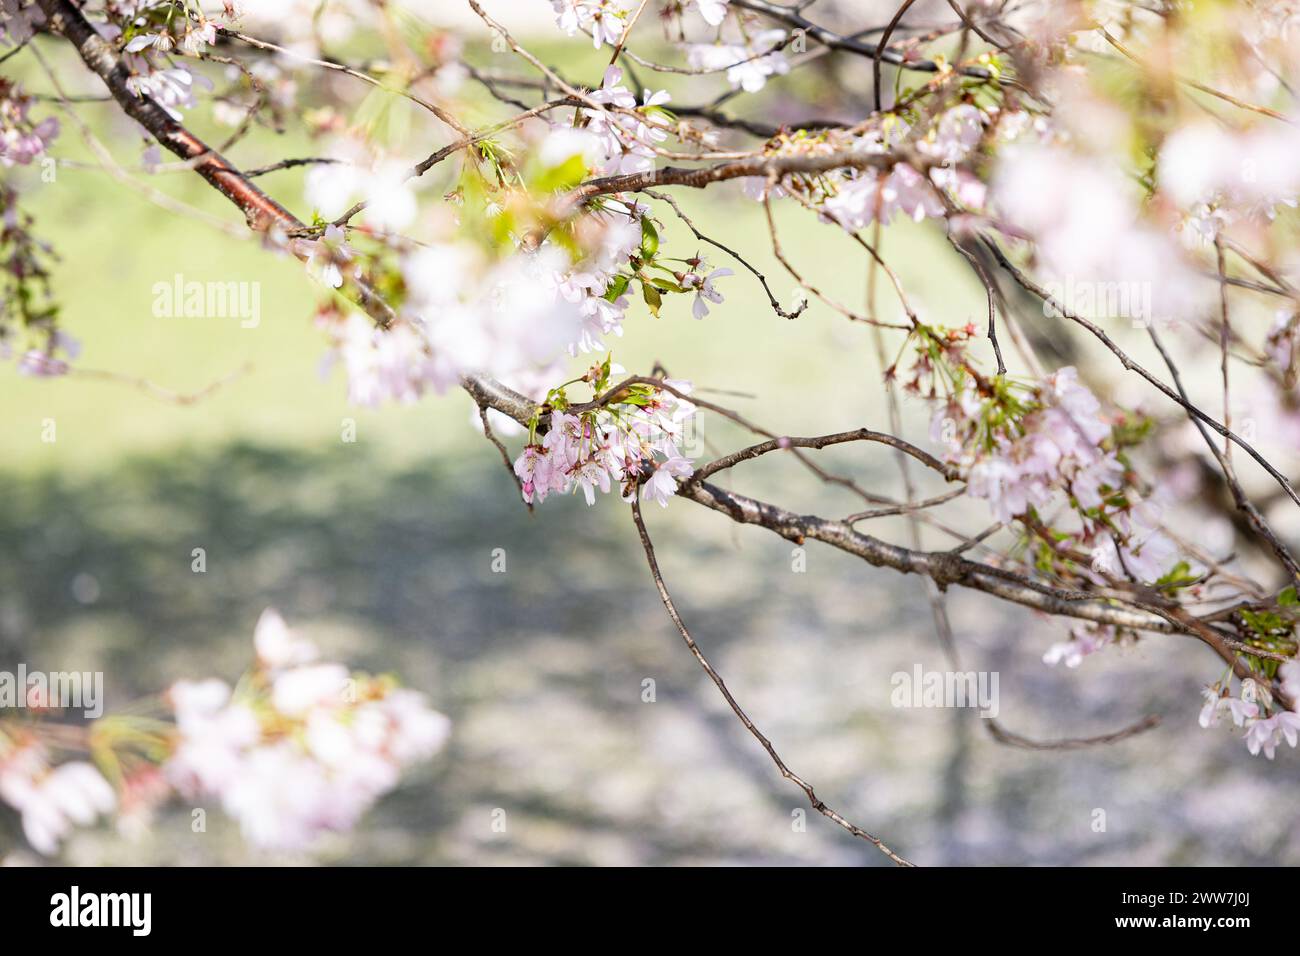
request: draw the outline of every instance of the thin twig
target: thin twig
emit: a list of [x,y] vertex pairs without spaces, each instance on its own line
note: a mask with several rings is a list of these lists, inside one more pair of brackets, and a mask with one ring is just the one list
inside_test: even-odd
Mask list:
[[663,604],[691,653],[722,695],[730,708],[746,729],[764,748],[784,778],[792,782],[803,791],[814,809],[853,835],[870,843],[899,866],[909,867],[914,865],[889,848],[882,840],[849,821],[819,798],[810,784],[790,770],[773,745],[748,716],[732,694],[722,677],[704,655],[680,616],[667,589],[658,565],[653,545],[642,517],[639,500],[633,498],[631,510],[655,585]]

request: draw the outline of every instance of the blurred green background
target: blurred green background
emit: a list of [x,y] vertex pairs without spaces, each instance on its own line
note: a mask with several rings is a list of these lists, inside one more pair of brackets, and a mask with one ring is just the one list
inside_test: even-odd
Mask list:
[[[255,617],[270,604],[335,657],[361,669],[397,672],[454,720],[449,749],[416,771],[351,834],[329,839],[315,859],[334,863],[887,864],[880,854],[813,814],[802,829],[793,811],[808,808],[719,701],[659,605],[626,509],[615,500],[552,499],[529,516],[494,450],[471,427],[472,404],[460,393],[376,411],[347,406],[341,374],[319,375],[326,342],[310,322],[318,290],[294,262],[160,209],[102,172],[64,164],[51,184],[31,170],[13,174],[39,230],[61,253],[55,276],[65,328],[84,345],[77,364],[192,393],[247,366],[247,372],[195,405],[178,406],[124,383],[79,375],[51,381],[0,373],[0,666],[105,671],[110,710],[186,676],[236,678],[249,661]],[[967,667],[1000,671],[1003,721],[1020,733],[1048,738],[1106,733],[1152,712],[1166,718],[1158,730],[1117,746],[1064,754],[998,747],[968,711],[897,711],[888,703],[894,671],[944,667],[921,584],[810,545],[806,573],[794,573],[790,543],[682,502],[647,515],[668,584],[695,635],[758,724],[825,800],[920,864],[1296,862],[1292,793],[1300,777],[1292,751],[1266,766],[1229,734],[1196,729],[1199,685],[1218,675],[1210,655],[1165,637],[1087,661],[1079,671],[1050,670],[1039,658],[1065,627],[966,592],[949,600]],[[756,281],[715,249],[709,258],[739,272],[722,286],[728,302],[697,323],[686,300],[670,301],[657,321],[635,306],[614,358],[634,372],[660,363],[703,388],[774,431],[801,435],[888,424],[871,330],[815,302],[796,322],[776,317]],[[937,232],[903,222],[888,229],[883,249],[924,317],[950,325],[983,320],[983,292]],[[66,859],[87,864],[281,862],[248,850],[216,812],[206,834],[192,834],[184,808],[133,840],[103,828],[76,835]],[[867,277],[861,250],[799,209],[779,210],[784,247],[820,289],[860,311]],[[770,254],[762,208],[729,189],[679,199],[705,231],[749,254],[787,304],[796,287]],[[232,319],[154,318],[152,286],[179,273],[187,280],[259,282],[263,321],[253,330]],[[736,469],[732,486],[801,511],[846,515],[861,504],[782,459]],[[898,493],[897,467],[878,446],[826,452],[824,463],[886,494]],[[301,133],[259,131],[229,154],[245,168],[314,151]],[[107,104],[80,107],[125,167],[138,164],[138,134]],[[236,215],[194,176],[135,174],[151,186],[234,223]],[[543,50],[572,76],[596,82],[600,66],[584,43]],[[301,170],[267,175],[260,184],[304,217]],[[433,120],[413,114],[408,155],[415,161],[447,141]],[[708,416],[701,432],[711,452],[738,448],[746,436]],[[66,121],[54,153],[71,162],[89,158],[75,126]],[[684,256],[700,247],[661,205],[669,247]],[[70,61],[57,60],[70,91],[97,92]],[[6,64],[39,91],[49,84],[22,56]],[[21,846],[13,819],[0,814],[0,852]],[[872,533],[906,543],[907,525],[886,519]],[[983,519],[957,507],[943,520],[973,531]],[[925,409],[908,406],[909,435],[923,440]],[[879,315],[894,321],[899,309],[882,280]],[[491,573],[492,549],[506,549],[507,573]],[[190,571],[195,547],[207,550],[207,573]],[[357,421],[357,442],[340,440],[347,418]],[[507,811],[506,833],[491,828],[495,809]],[[203,109],[193,125],[219,140]],[[656,681],[656,702],[642,701],[644,680]],[[57,441],[41,441],[46,419],[56,422]],[[438,179],[422,185],[428,200],[447,185]],[[1106,832],[1094,831],[1095,809],[1106,810]],[[479,118],[503,115],[483,101]]]

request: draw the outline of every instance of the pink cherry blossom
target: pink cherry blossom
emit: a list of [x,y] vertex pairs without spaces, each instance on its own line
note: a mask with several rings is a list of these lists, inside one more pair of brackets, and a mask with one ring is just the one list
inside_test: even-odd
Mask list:
[[712,26],[719,26],[728,14],[728,0],[694,0],[694,5],[703,19]]
[[717,290],[714,284],[715,280],[735,274],[731,268],[720,268],[712,271],[706,277],[693,273],[686,276],[682,284],[685,288],[695,290],[695,296],[692,312],[697,320],[702,319],[709,314],[708,301],[718,305],[724,301],[722,294]]
[[727,43],[692,44],[687,47],[688,60],[695,69],[725,72],[732,87],[751,93],[761,91],[770,76],[788,74],[790,65],[784,54],[777,49],[787,40],[787,34],[784,30],[777,29],[758,32],[747,46]]
[[[53,856],[74,825],[89,826],[99,815],[111,813],[117,803],[113,788],[91,764],[79,761],[67,762],[51,769],[48,764],[49,755],[43,746],[34,741],[12,746],[7,752],[0,750],[0,799],[20,812],[24,835],[33,848],[43,855]],[[0,748],[5,740],[0,736]]]
[[254,633],[254,643],[259,663],[269,669],[296,667],[313,662],[319,657],[319,651],[313,643],[292,633],[281,615],[274,608],[267,608],[259,618]]
[[1280,711],[1269,718],[1257,720],[1250,724],[1245,736],[1248,749],[1252,755],[1257,755],[1262,751],[1269,760],[1273,759],[1277,747],[1283,740],[1294,749],[1300,739],[1300,715],[1289,711]]
[[642,498],[656,500],[661,507],[666,507],[670,497],[676,494],[678,479],[686,478],[693,474],[694,469],[689,460],[679,454],[670,446],[667,456],[663,461],[657,463],[653,472],[642,486]]

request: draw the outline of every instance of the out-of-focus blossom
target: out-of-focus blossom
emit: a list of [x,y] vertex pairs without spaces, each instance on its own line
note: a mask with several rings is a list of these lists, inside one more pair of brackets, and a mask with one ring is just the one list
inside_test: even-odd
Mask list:
[[1167,231],[1144,222],[1135,188],[1118,170],[1105,167],[1100,159],[1078,156],[1061,148],[1030,147],[1014,152],[1000,164],[993,180],[992,199],[1008,223],[1034,238],[1038,275],[1050,291],[1064,288],[1069,294],[1056,296],[1065,308],[1100,318],[1121,317],[1140,322],[1191,320],[1215,302],[1216,289],[1185,257],[1178,243]]
[[295,667],[314,662],[318,655],[318,650],[312,642],[293,633],[281,615],[274,608],[268,608],[260,616],[254,631],[254,643],[259,663],[270,670]]
[[1200,122],[1180,128],[1162,144],[1158,167],[1160,187],[1188,214],[1190,227],[1204,240],[1213,240],[1221,228],[1242,217],[1272,220],[1279,206],[1295,207],[1300,196],[1300,169],[1293,158],[1300,152],[1300,130],[1288,123],[1271,121],[1238,133],[1216,123]]
[[[321,46],[331,50],[346,42],[373,11],[368,0],[333,0],[323,5],[317,0],[242,0],[236,4],[240,28],[258,36],[274,35],[279,43],[300,56],[318,56],[322,51]],[[219,17],[225,12],[228,0],[204,0],[203,6],[212,17]],[[409,5],[408,0],[402,0],[401,5]]]
[[1274,758],[1276,748],[1283,740],[1294,749],[1300,739],[1300,715],[1287,710],[1281,710],[1269,718],[1257,720],[1250,724],[1245,736],[1248,749],[1252,755],[1257,755],[1262,751],[1270,761]]
[[636,0],[551,0],[557,24],[565,33],[571,36],[581,32],[591,35],[596,49],[605,44],[613,45],[618,42],[626,27],[628,17],[636,5]]
[[877,219],[887,225],[896,213],[900,212],[918,222],[927,217],[938,218],[944,216],[944,207],[931,183],[911,166],[900,161],[885,175],[874,169],[865,169],[858,175],[844,182],[836,195],[826,200],[824,210],[829,217],[851,231],[862,229]]
[[[24,353],[17,363],[17,371],[21,374],[41,378],[58,377],[69,373],[69,360],[76,358],[80,352],[80,345],[78,341],[63,332],[56,330],[49,335],[48,343],[45,349],[30,349]],[[66,358],[59,358],[61,352]]]
[[[8,750],[0,750],[0,799],[21,813],[24,835],[35,850],[47,856],[54,855],[74,825],[90,825],[100,815],[111,813],[117,804],[113,788],[91,764],[78,761],[64,763],[51,769],[45,748],[35,741],[10,745]],[[0,737],[0,748],[7,746]]]
[[412,253],[402,264],[409,294],[402,318],[385,328],[376,327],[368,318],[354,313],[325,323],[334,341],[333,357],[340,359],[347,373],[350,399],[357,404],[376,405],[389,401],[409,404],[431,390],[440,394],[471,373],[485,373],[507,380],[548,364],[584,334],[586,296],[565,296],[563,287],[568,258],[557,249],[545,247],[535,252],[517,252],[488,267],[473,245],[453,242],[429,245]]
[[187,797],[213,796],[236,821],[249,842],[264,848],[298,851],[310,848],[324,832],[349,830],[379,797],[396,786],[405,767],[434,755],[446,743],[448,719],[430,709],[422,695],[373,678],[351,675],[341,664],[315,663],[319,653],[309,641],[292,634],[276,612],[269,610],[260,618],[255,637],[260,668],[235,696],[222,681],[180,682],[167,695],[177,716],[177,742],[165,769],[169,780]]
[[184,796],[194,796],[206,792],[220,792],[240,774],[243,752],[260,738],[260,728],[256,717],[248,706],[230,703],[231,688],[221,680],[210,679],[201,681],[178,681],[167,693],[176,717],[178,740],[164,770],[169,782]]
[[0,166],[28,165],[43,155],[60,130],[57,118],[49,117],[34,122],[29,115],[32,100],[18,86],[0,77]]
[[978,108],[969,104],[959,104],[943,113],[929,135],[918,142],[918,150],[942,162],[951,164],[963,161],[979,143],[983,135],[983,115]]
[[326,219],[336,219],[358,202],[365,202],[364,218],[381,230],[399,231],[412,223],[417,214],[417,201],[411,174],[411,163],[397,158],[382,155],[355,136],[348,135],[334,140],[324,150],[325,156],[334,162],[314,165],[305,178],[304,188],[308,202]]
[[712,26],[719,26],[726,17],[728,10],[728,0],[694,0],[694,5],[703,19]]
[[747,45],[725,43],[692,44],[687,47],[687,56],[691,66],[698,70],[725,72],[730,86],[752,93],[760,91],[771,76],[788,74],[791,65],[780,49],[789,36],[783,30],[776,29],[758,32]]
[[0,43],[10,46],[17,46],[25,43],[34,36],[36,29],[44,25],[46,19],[44,13],[38,4],[21,0],[0,0]]
[[1277,671],[1283,692],[1295,700],[1300,701],[1300,661],[1294,658],[1282,664]]
[[1115,627],[1108,625],[1096,625],[1086,624],[1071,628],[1069,641],[1053,644],[1043,656],[1043,662],[1052,666],[1062,662],[1069,668],[1077,668],[1085,658],[1117,642],[1118,636]]

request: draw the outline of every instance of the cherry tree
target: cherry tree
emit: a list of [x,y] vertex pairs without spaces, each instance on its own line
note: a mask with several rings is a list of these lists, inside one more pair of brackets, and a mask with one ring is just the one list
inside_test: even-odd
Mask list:
[[[1207,679],[1198,724],[1221,727],[1268,760],[1300,736],[1295,468],[1300,459],[1298,239],[1300,5],[1292,0],[1157,2],[968,0],[902,5],[768,0],[551,0],[556,42],[598,54],[603,73],[533,51],[492,4],[465,0],[466,29],[433,29],[420,1],[0,0],[0,62],[21,63],[45,93],[0,77],[0,162],[5,168],[0,351],[23,374],[56,379],[77,370],[76,317],[63,324],[49,276],[50,249],[25,206],[23,176],[58,158],[61,137],[83,136],[115,177],[178,216],[186,212],[146,183],[161,168],[201,177],[235,207],[220,227],[301,263],[321,288],[314,321],[354,403],[378,406],[467,392],[488,453],[501,456],[523,506],[547,522],[547,499],[580,492],[589,505],[626,508],[670,622],[741,723],[816,811],[903,866],[904,855],[824,802],[745,712],[685,622],[661,573],[643,509],[699,507],[801,545],[812,541],[928,583],[933,624],[957,670],[961,636],[944,609],[954,586],[1042,613],[1061,633],[1043,661],[1078,668],[1088,656],[1161,634],[1161,653],[1200,655]],[[53,854],[70,827],[109,813],[142,821],[168,797],[215,796],[255,844],[300,847],[355,822],[411,765],[440,749],[449,727],[418,693],[317,659],[316,648],[269,609],[258,624],[250,671],[235,687],[217,678],[177,681],[147,718],[110,716],[87,726],[0,719],[0,800],[18,812],[32,847]],[[708,322],[739,282],[761,287],[773,322],[850,322],[868,327],[885,370],[869,423],[849,431],[802,436],[777,433],[693,387],[691,368],[622,369],[614,346],[672,305],[674,320]],[[905,218],[933,231],[986,292],[987,319],[948,323],[917,308],[891,261],[890,225]],[[860,498],[862,509],[846,516],[805,515],[717,483],[780,455]],[[848,246],[871,288],[864,308],[838,301],[805,274],[810,252],[783,244],[775,209],[799,214]],[[742,240],[690,211],[689,195],[730,189],[761,209],[768,235]],[[898,459],[898,491],[868,488],[824,461],[835,446],[859,444]],[[235,161],[251,129],[291,127],[311,136],[317,153],[251,165]],[[85,120],[74,71],[95,81],[139,136],[104,145]],[[808,80],[825,85],[832,118],[769,118],[763,97]],[[407,99],[428,125],[396,137],[355,115],[364,96]],[[988,731],[1009,747],[1068,748],[1109,744],[1150,728],[1147,718],[1097,738],[1030,740],[989,718]],[[686,438],[710,418],[751,433],[751,443],[701,457]],[[801,294],[784,302],[752,259],[761,245]],[[305,195],[272,194],[262,176],[305,166]],[[872,534],[873,520],[903,516],[912,532],[902,543]],[[929,432],[906,434],[902,405],[926,408]],[[196,117],[227,131],[215,146],[191,132]],[[697,244],[674,249],[669,222],[688,230]],[[924,549],[921,530],[952,539],[946,548]],[[1189,521],[1224,530],[1216,538],[1186,533]],[[469,54],[486,46],[498,54],[489,70]],[[957,533],[953,514],[985,528]],[[467,105],[486,94],[496,115]]]

